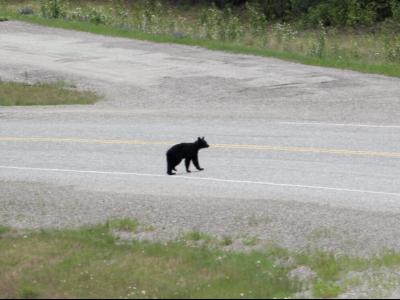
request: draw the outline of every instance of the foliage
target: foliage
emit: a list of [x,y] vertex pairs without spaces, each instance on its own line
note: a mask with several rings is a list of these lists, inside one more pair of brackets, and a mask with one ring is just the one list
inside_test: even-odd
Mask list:
[[400,23],[400,1],[396,0],[392,0],[390,4],[390,6],[392,14],[392,19],[396,22]]
[[385,52],[387,60],[394,63],[399,63],[400,65],[400,37],[397,37],[397,38],[390,40],[387,39],[385,45]]
[[46,18],[52,19],[56,19],[60,18],[65,17],[66,6],[63,0],[40,0],[40,4],[42,16]]
[[312,55],[310,56],[315,56],[321,58],[325,55],[326,47],[326,39],[327,33],[325,28],[323,24],[321,22],[320,24],[320,29],[317,33],[317,37],[315,42],[313,43],[310,54]]

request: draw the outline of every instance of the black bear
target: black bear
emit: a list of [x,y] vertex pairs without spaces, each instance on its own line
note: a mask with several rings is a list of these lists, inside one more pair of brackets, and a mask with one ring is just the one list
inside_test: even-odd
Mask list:
[[191,172],[189,169],[190,162],[192,161],[195,166],[198,170],[205,170],[200,167],[198,159],[198,153],[200,149],[209,147],[208,143],[206,142],[204,137],[202,138],[199,137],[196,142],[192,143],[183,143],[175,145],[168,150],[166,154],[167,158],[167,175],[176,175],[171,171],[176,171],[176,167],[184,158],[185,160],[186,172]]

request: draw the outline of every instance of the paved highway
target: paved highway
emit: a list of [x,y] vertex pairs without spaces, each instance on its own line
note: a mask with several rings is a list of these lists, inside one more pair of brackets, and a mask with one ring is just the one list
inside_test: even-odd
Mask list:
[[[214,233],[249,234],[253,231],[267,240],[281,240],[285,246],[302,247],[310,242],[303,237],[317,228],[330,228],[339,232],[354,232],[346,241],[358,238],[358,248],[362,253],[367,242],[373,251],[382,247],[398,248],[400,242],[394,237],[400,226],[396,222],[400,207],[400,79],[301,65],[272,59],[230,54],[183,46],[142,42],[41,27],[17,22],[0,23],[0,75],[2,79],[34,82],[46,80],[67,80],[82,88],[91,88],[104,95],[105,100],[92,106],[0,108],[0,186],[2,190],[0,217],[7,224],[24,227],[66,226],[97,222],[111,216],[124,215],[139,217],[163,227],[173,226],[173,233],[196,228]],[[211,147],[200,152],[200,164],[206,171],[186,174],[183,165],[178,167],[178,176],[166,176],[165,151],[174,143],[194,141],[197,136],[205,136]],[[254,217],[275,220],[255,227],[244,226],[243,219]],[[330,248],[349,249],[348,243],[329,240]]]

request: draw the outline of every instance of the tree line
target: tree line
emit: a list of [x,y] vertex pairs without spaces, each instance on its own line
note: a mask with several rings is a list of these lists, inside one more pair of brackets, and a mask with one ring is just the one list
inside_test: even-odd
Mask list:
[[215,4],[218,8],[244,6],[247,2],[258,7],[268,20],[285,21],[301,20],[310,25],[321,23],[325,26],[338,26],[369,25],[389,19],[400,22],[400,0],[248,0],[170,0],[168,1],[176,5],[211,5]]

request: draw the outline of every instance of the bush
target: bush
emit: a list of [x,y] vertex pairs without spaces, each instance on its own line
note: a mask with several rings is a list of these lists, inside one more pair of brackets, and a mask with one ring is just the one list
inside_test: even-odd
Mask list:
[[258,35],[262,34],[265,30],[267,24],[267,20],[265,14],[263,14],[261,8],[259,4],[254,4],[246,3],[246,8],[247,20],[251,31],[253,35]]
[[321,58],[325,55],[326,49],[326,37],[327,33],[325,28],[321,22],[320,25],[320,29],[317,35],[316,41],[313,44],[310,53],[311,56],[313,56]]
[[397,38],[390,41],[386,41],[385,46],[385,50],[386,58],[389,62],[398,63],[400,64],[400,37]]
[[233,14],[231,9],[230,8],[226,8],[223,14],[223,24],[225,25],[220,26],[220,31],[221,39],[224,40],[234,41],[235,40],[242,35],[243,31],[243,29],[239,17]]
[[103,10],[101,8],[91,7],[88,13],[87,17],[90,22],[95,24],[97,25],[102,24],[106,24],[108,20],[107,16]]
[[80,7],[76,7],[74,10],[70,11],[67,12],[66,18],[72,20],[82,21],[86,21],[88,20],[88,16],[84,13],[82,8]]
[[343,4],[346,2],[331,1],[329,2],[325,2],[320,4],[316,6],[310,7],[309,12],[304,16],[305,23],[311,26],[316,26],[322,23],[324,27],[325,26],[342,25],[346,23],[347,19],[347,6]]
[[399,22],[400,24],[400,2],[396,0],[392,0],[391,3],[391,8],[392,18],[395,22]]
[[212,6],[202,11],[202,14],[200,20],[201,27],[204,29],[206,39],[210,39],[215,40],[219,38],[220,27],[224,24],[222,24],[223,16],[222,11],[219,9],[214,5],[212,5]]
[[161,18],[164,8],[160,1],[153,1],[145,0],[144,5],[143,11],[141,17],[141,30],[152,33],[160,33],[160,32],[162,28],[160,28]]
[[377,17],[376,6],[373,2],[369,3],[363,7],[360,0],[350,0],[348,6],[347,25],[353,26],[356,25],[360,24],[367,25],[371,25],[376,21]]
[[66,8],[63,0],[40,0],[41,13],[43,17],[51,19],[56,19],[65,17],[66,13]]

